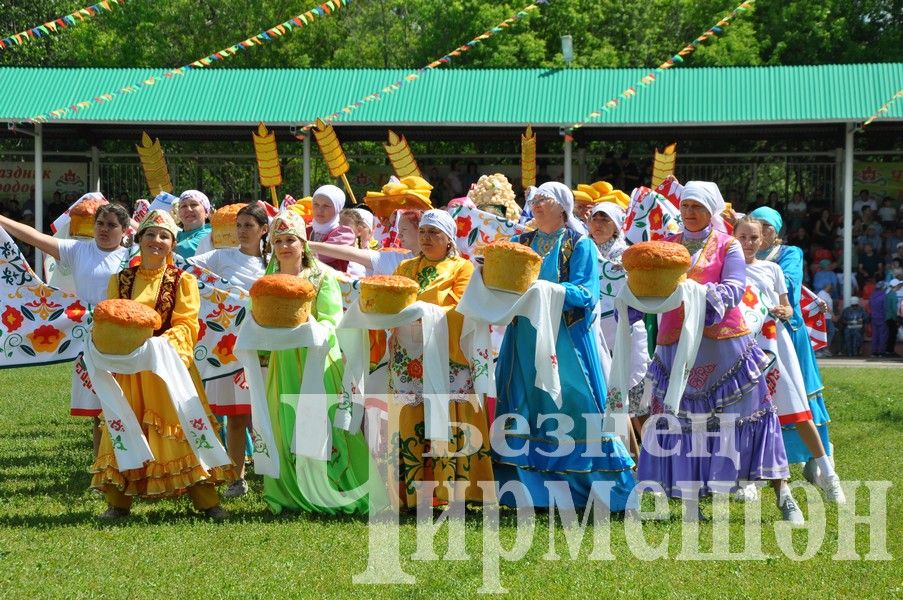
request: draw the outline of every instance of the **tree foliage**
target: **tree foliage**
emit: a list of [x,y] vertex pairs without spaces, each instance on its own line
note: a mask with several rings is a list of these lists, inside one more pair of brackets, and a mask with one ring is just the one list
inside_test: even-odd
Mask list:
[[[268,0],[259,3],[242,0],[130,0],[126,5],[51,36],[0,51],[0,65],[84,67],[175,67],[220,50],[313,7],[315,0]],[[575,52],[573,67],[655,67],[729,12],[739,0],[552,0],[526,19],[455,60],[451,68],[564,67],[559,38],[567,33],[573,37]],[[527,2],[472,0],[355,0],[352,4],[281,39],[242,52],[224,63],[231,67],[415,68],[434,60],[513,14]],[[687,62],[695,66],[807,64],[862,62],[897,62],[903,60],[903,30],[894,19],[903,13],[903,0],[758,0],[754,9],[735,20],[719,41],[702,46]],[[0,16],[0,35],[9,35],[84,6],[77,0],[33,0],[9,5]]]

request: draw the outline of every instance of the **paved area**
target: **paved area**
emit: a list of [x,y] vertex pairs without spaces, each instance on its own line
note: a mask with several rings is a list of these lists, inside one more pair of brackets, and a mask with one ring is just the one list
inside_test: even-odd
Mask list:
[[872,358],[864,357],[860,358],[838,357],[833,357],[829,358],[819,358],[818,363],[820,368],[833,367],[873,368],[886,368],[890,369],[899,368],[903,368],[903,359],[877,358]]

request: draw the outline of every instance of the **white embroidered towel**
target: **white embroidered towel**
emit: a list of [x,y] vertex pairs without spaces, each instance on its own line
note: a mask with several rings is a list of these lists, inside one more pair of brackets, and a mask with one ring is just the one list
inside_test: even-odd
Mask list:
[[565,296],[564,287],[558,284],[541,280],[537,281],[522,295],[501,291],[491,290],[484,285],[482,278],[482,267],[478,267],[467,288],[456,310],[465,316],[461,337],[461,348],[470,355],[475,392],[496,397],[490,325],[508,325],[517,315],[528,319],[537,332],[534,364],[536,369],[535,386],[549,393],[556,405],[561,408],[561,390],[556,351],[556,344]]

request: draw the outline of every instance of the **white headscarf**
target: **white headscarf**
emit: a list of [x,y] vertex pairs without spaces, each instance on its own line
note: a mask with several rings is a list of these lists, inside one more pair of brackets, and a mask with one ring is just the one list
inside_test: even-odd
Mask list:
[[625,211],[619,206],[613,202],[604,201],[593,205],[589,213],[588,218],[589,220],[594,215],[600,212],[604,213],[612,220],[616,227],[616,236],[620,234],[626,217]]
[[339,213],[345,207],[346,197],[342,189],[334,185],[329,184],[318,187],[314,192],[312,198],[319,196],[325,197],[331,201],[335,209],[335,214],[333,220],[325,224],[320,224],[313,220],[312,227],[314,232],[320,234],[327,234],[339,225]]
[[361,208],[353,208],[354,211],[359,214],[365,223],[372,231],[374,227],[374,215],[370,212]]
[[419,224],[421,227],[427,225],[432,226],[438,229],[448,236],[449,240],[454,243],[456,239],[457,227],[455,221],[448,212],[438,209],[432,209],[423,213]]
[[560,182],[547,182],[537,187],[529,187],[526,191],[526,200],[528,207],[532,207],[532,205],[538,197],[548,198],[560,205],[564,210],[567,217],[567,226],[585,235],[589,234],[584,224],[575,217],[573,213],[574,199],[572,190]]
[[189,199],[193,199],[199,202],[204,208],[208,216],[211,212],[211,204],[207,195],[198,190],[189,189],[182,192],[178,200],[183,201]]
[[718,187],[715,183],[702,181],[689,181],[684,186],[680,196],[680,201],[689,200],[694,200],[705,206],[711,216],[711,222],[714,227],[720,231],[726,231],[725,225],[722,217],[722,213],[725,208],[725,203]]

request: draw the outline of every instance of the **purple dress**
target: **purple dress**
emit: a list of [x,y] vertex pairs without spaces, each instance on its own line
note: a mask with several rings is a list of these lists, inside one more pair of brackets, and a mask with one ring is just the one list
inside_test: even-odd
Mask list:
[[[765,374],[772,361],[758,346],[750,334],[722,339],[703,338],[675,419],[671,416],[668,424],[663,417],[665,397],[678,343],[658,344],[647,376],[651,381],[651,416],[644,430],[637,479],[658,482],[670,497],[695,497],[694,487],[699,487],[701,495],[736,490],[738,480],[789,479],[789,470],[776,409],[768,390]],[[745,261],[739,244],[733,241],[720,261],[721,275],[718,283],[707,283],[706,308],[706,326],[722,323],[727,312],[742,301],[746,282]],[[694,266],[711,229],[707,228],[699,232],[684,232],[681,243],[691,251]]]

